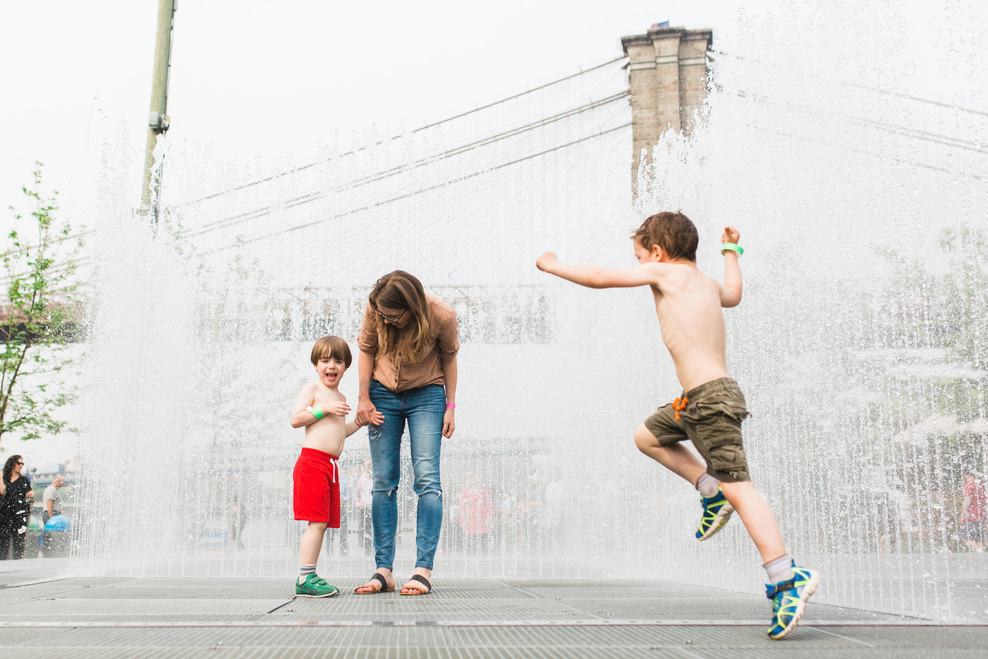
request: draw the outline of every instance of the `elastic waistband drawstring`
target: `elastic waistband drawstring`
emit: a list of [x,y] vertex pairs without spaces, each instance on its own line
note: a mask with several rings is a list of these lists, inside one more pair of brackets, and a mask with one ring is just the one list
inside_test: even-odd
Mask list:
[[681,398],[676,398],[672,406],[675,412],[675,416],[674,421],[680,421],[680,411],[685,410],[689,399],[685,395]]

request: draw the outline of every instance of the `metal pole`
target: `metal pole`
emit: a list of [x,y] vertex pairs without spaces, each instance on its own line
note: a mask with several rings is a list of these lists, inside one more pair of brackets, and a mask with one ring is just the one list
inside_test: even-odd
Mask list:
[[159,0],[159,4],[152,86],[142,197],[142,213],[148,216],[153,226],[157,228],[161,170],[160,163],[157,173],[157,184],[152,195],[152,182],[155,178],[154,165],[154,152],[160,135],[163,135],[170,125],[166,112],[170,63],[171,41],[176,4],[176,0]]

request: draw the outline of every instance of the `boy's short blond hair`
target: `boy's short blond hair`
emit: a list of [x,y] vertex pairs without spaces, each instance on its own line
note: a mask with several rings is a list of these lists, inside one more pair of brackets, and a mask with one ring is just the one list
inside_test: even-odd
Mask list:
[[649,216],[633,234],[633,238],[636,242],[647,250],[651,250],[652,245],[659,245],[668,257],[695,261],[698,242],[698,233],[694,224],[682,212],[662,212]]
[[348,369],[352,362],[352,355],[349,346],[345,340],[337,336],[323,336],[315,342],[311,352],[311,361],[313,365],[316,365],[320,359],[327,357],[343,361]]

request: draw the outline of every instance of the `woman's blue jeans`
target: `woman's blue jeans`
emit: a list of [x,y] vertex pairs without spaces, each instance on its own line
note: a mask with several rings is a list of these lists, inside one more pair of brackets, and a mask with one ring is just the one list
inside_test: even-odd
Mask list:
[[397,492],[400,476],[400,445],[406,422],[409,430],[411,459],[413,470],[413,490],[418,497],[416,535],[417,554],[415,566],[431,569],[439,539],[443,513],[440,477],[440,455],[446,398],[443,385],[429,385],[396,393],[372,379],[369,391],[370,400],[378,411],[384,414],[384,422],[379,426],[368,425],[369,443],[373,469],[372,517],[377,568],[393,568],[397,527]]

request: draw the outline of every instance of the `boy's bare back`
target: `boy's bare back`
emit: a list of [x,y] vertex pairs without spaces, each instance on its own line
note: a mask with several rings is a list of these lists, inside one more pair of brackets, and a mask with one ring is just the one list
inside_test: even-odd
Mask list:
[[721,285],[715,280],[699,271],[694,264],[651,263],[640,266],[653,272],[656,283],[650,286],[655,303],[662,339],[672,358],[678,378],[684,390],[689,391],[704,383],[728,376],[726,361],[726,335],[724,319],[721,309]]

